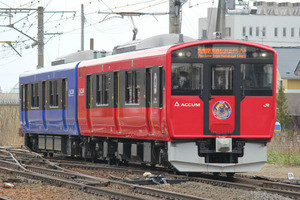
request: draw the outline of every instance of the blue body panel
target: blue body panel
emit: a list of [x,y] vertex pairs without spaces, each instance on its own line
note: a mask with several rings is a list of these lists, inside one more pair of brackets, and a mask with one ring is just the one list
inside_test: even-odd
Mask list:
[[[27,72],[21,75],[19,79],[20,88],[24,84],[41,81],[45,81],[54,79],[67,78],[67,105],[66,109],[36,109],[32,108],[27,111],[22,111],[21,107],[22,97],[19,98],[20,104],[20,119],[21,129],[23,133],[53,134],[60,135],[80,135],[80,133],[77,118],[77,71],[79,63],[77,62],[57,66],[49,68],[36,70],[32,72]],[[46,96],[49,92],[46,88]],[[30,98],[29,96],[26,98]]]

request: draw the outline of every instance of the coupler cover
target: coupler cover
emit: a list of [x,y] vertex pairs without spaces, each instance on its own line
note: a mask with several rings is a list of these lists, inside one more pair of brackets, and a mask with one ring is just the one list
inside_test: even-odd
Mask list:
[[218,137],[220,138],[216,138],[216,152],[232,152],[232,138]]

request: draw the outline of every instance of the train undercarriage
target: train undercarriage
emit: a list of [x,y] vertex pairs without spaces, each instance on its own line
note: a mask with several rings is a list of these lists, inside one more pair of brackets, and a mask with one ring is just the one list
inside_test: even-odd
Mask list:
[[130,162],[136,162],[153,166],[158,165],[171,169],[177,172],[189,173],[192,172],[207,172],[218,173],[223,172],[229,174],[240,172],[259,171],[266,162],[266,141],[248,141],[237,139],[230,139],[230,148],[218,147],[218,141],[214,138],[194,141],[190,140],[180,140],[172,142],[164,141],[156,141],[116,138],[85,136],[39,135],[41,134],[26,134],[25,136],[25,145],[36,152],[51,156],[55,153],[61,154],[69,156],[78,157],[93,161],[100,160],[107,160],[108,164],[112,164],[121,165]]

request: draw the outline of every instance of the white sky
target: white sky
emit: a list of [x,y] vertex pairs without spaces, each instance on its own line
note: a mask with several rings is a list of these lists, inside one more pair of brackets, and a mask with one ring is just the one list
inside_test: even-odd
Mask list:
[[[46,35],[44,40],[45,44],[44,67],[50,67],[51,63],[55,58],[78,51],[81,47],[80,36],[80,14],[81,4],[84,4],[86,17],[85,32],[85,50],[89,50],[89,39],[94,37],[94,50],[101,50],[112,51],[113,47],[128,42],[132,39],[132,26],[128,17],[121,18],[114,15],[107,16],[102,14],[98,14],[98,11],[131,12],[129,11],[144,12],[168,12],[169,4],[169,0],[0,0],[0,8],[37,8],[39,5],[45,7],[45,11],[76,11],[76,15],[64,13],[59,13],[55,14],[51,13],[45,13],[44,18],[45,25],[44,29],[46,33],[64,33],[53,37],[50,35]],[[23,57],[18,56],[7,44],[0,44],[0,86],[4,92],[8,92],[18,81],[18,76],[25,71],[36,69],[37,63],[37,46],[31,47],[32,41],[11,28],[0,27],[0,41],[20,41],[14,45]],[[216,6],[218,0],[189,0],[183,7],[182,34],[198,39],[198,18],[206,16],[207,7]],[[163,16],[146,16],[134,17],[135,24],[138,29],[137,39],[144,39],[155,35],[168,33],[169,29],[169,19],[167,14]],[[13,15],[12,23],[16,22],[15,27],[36,39],[37,37],[37,14],[34,13],[26,18],[27,14],[19,14]],[[9,25],[8,17],[2,14],[0,17],[0,25]],[[300,2],[300,0],[291,0],[294,2]],[[105,18],[106,21],[99,23]]]

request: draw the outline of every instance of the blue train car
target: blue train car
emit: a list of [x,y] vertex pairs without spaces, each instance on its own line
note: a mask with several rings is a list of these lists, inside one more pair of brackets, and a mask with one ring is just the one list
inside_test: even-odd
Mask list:
[[77,118],[77,75],[78,63],[70,63],[53,67],[36,70],[32,72],[26,72],[20,76],[19,80],[20,94],[20,122],[22,131],[27,136],[30,135],[28,138],[29,142],[25,137],[25,143],[36,143],[35,148],[44,150],[48,152],[54,149],[64,151],[63,146],[65,146],[63,137],[66,137],[67,142],[69,137],[80,134]]

